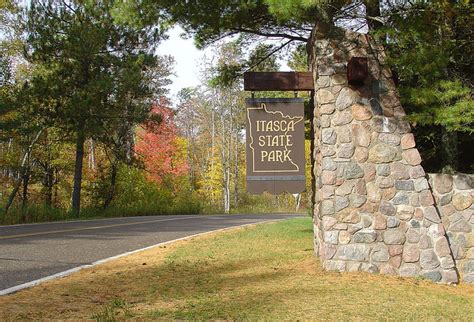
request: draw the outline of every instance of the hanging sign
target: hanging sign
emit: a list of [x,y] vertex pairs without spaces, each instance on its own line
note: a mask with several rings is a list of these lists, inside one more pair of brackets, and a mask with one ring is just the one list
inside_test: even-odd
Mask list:
[[304,128],[304,100],[300,98],[252,99],[246,99],[246,112],[247,126],[246,130],[247,174],[247,192],[260,194],[265,191],[275,194],[286,192],[293,193],[302,193],[305,189],[305,163]]

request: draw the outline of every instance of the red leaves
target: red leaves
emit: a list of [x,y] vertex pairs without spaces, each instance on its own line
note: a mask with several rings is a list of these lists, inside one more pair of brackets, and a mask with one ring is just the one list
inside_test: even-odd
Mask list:
[[169,103],[165,98],[161,98],[159,103],[153,105],[150,113],[161,116],[161,122],[149,122],[143,125],[143,130],[138,133],[139,139],[136,146],[136,151],[143,160],[150,179],[160,184],[165,178],[169,177],[182,176],[188,170],[188,166],[185,155],[186,141],[177,135],[178,131],[174,121],[174,111],[169,107]]

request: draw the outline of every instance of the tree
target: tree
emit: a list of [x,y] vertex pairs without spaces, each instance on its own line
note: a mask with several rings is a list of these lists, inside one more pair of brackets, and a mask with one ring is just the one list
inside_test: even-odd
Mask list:
[[120,123],[132,124],[143,122],[149,114],[149,105],[144,104],[143,98],[151,95],[144,71],[157,65],[157,58],[153,53],[154,46],[163,36],[164,29],[160,26],[143,25],[135,22],[123,22],[123,8],[114,1],[91,2],[87,1],[53,1],[33,0],[27,12],[27,29],[28,37],[27,58],[31,63],[43,66],[43,73],[34,75],[31,85],[40,100],[39,114],[47,116],[49,125],[59,128],[75,141],[75,158],[74,185],[72,197],[72,211],[78,215],[80,208],[82,173],[85,141],[89,138],[103,138]]
[[180,139],[178,135],[176,126],[174,122],[174,111],[169,107],[169,103],[163,96],[158,103],[153,105],[151,113],[159,116],[162,121],[158,124],[154,123],[143,124],[143,130],[138,133],[139,139],[136,147],[136,151],[140,158],[142,158],[149,178],[156,183],[161,184],[169,177],[183,176],[188,170],[188,164],[186,158],[182,158],[186,147]]
[[[387,48],[391,64],[398,74],[402,103],[408,112],[424,156],[425,165],[431,171],[456,172],[463,163],[467,165],[473,163],[467,159],[459,163],[460,154],[457,147],[463,145],[469,147],[474,141],[474,102],[472,98],[473,78],[474,72],[472,62],[474,47],[472,40],[474,26],[472,5],[467,1],[435,1],[419,2],[412,6],[403,15],[396,11],[391,14],[386,26],[380,32],[388,35]],[[473,169],[462,168],[467,172]]]

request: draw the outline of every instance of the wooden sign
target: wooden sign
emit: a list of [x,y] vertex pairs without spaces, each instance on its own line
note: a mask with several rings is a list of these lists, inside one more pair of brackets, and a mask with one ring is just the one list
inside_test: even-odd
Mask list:
[[293,193],[302,193],[305,189],[305,167],[304,112],[304,100],[300,98],[279,98],[275,99],[246,99],[246,110],[247,128],[246,132],[247,172],[247,192],[259,194],[265,191],[275,194],[286,192]]
[[310,72],[246,72],[244,75],[244,89],[248,91],[305,91],[314,90],[313,74]]

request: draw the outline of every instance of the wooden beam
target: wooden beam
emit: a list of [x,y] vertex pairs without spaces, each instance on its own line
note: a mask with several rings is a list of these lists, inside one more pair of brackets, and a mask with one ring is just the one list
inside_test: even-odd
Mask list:
[[311,72],[246,72],[244,75],[244,90],[251,91],[305,91],[314,90],[313,76]]

